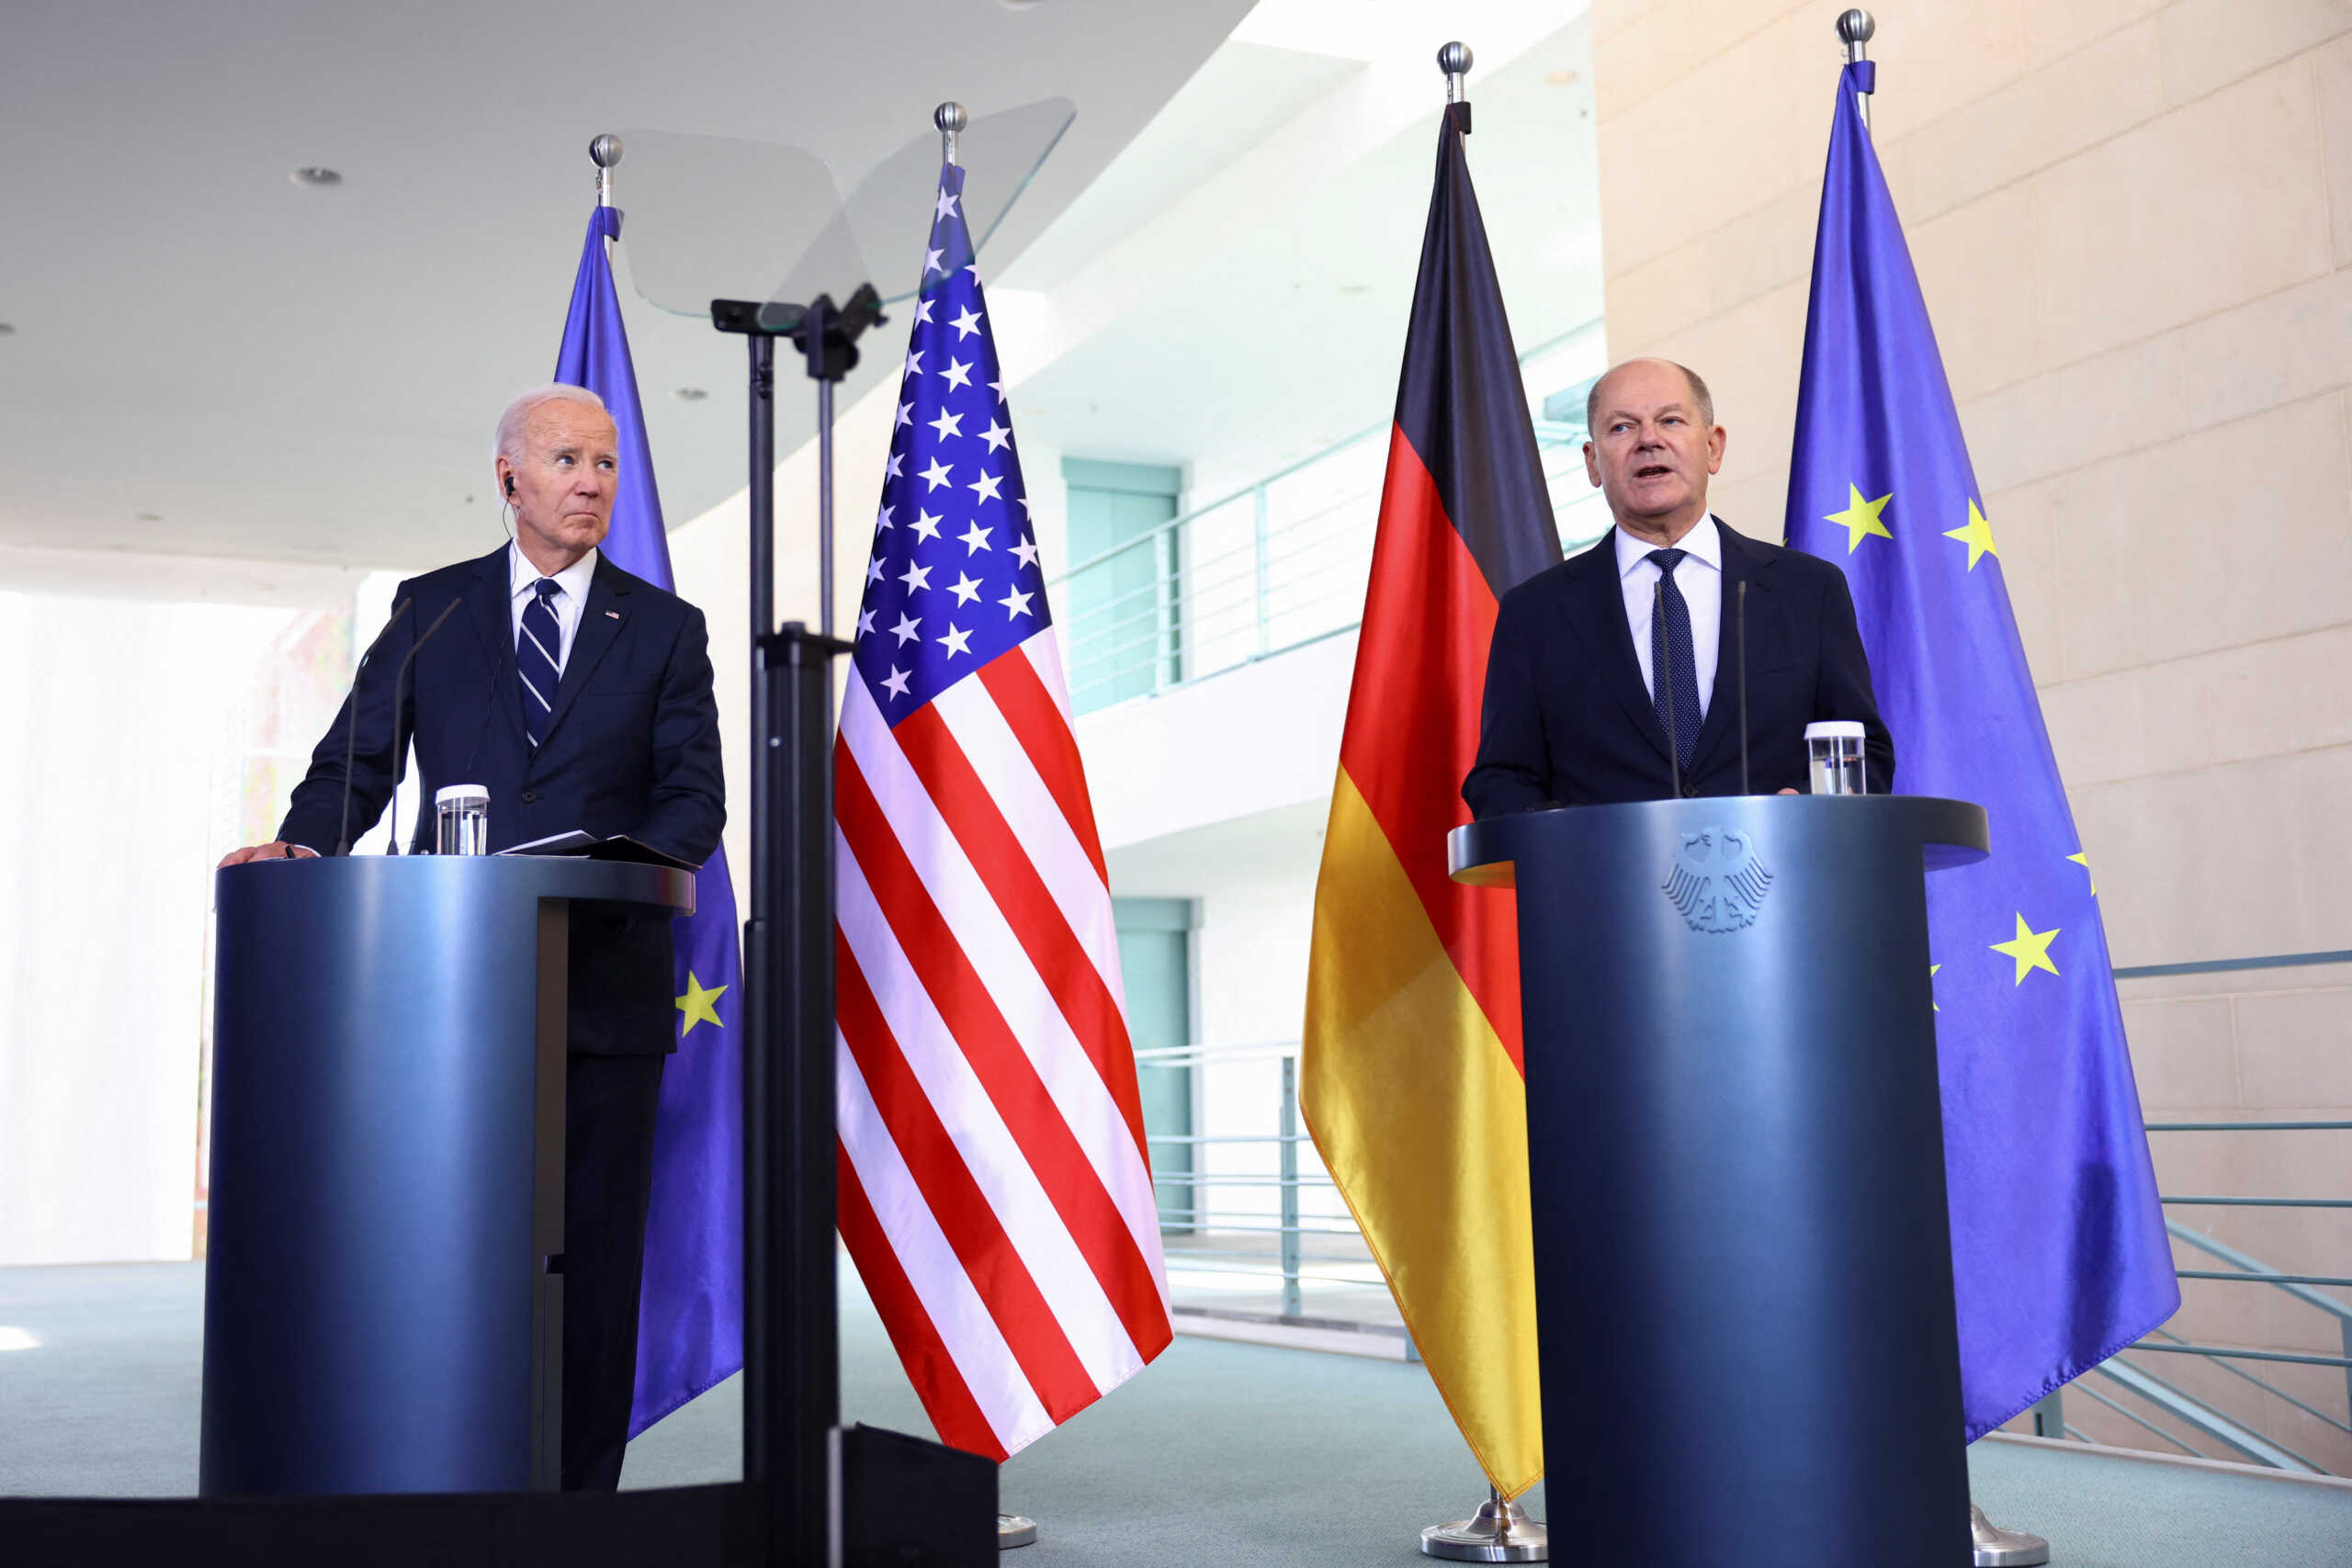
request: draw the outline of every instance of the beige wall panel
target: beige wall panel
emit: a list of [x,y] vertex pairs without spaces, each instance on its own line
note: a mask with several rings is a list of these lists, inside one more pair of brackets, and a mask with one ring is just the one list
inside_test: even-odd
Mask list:
[[2339,678],[2313,678],[2352,669],[2352,626],[2337,626],[2303,636],[2281,638],[2196,661],[2208,729],[2216,761],[2233,761],[2352,744],[2352,683]]
[[1882,147],[1889,182],[1905,221],[1914,225],[2051,165],[2154,117],[2163,106],[2157,73],[2158,28],[2153,20],[2127,27],[2041,69]]
[[2067,675],[2119,669],[2336,624],[2352,603],[2352,527],[2346,525],[2352,481],[2338,394],[2331,394],[2103,464],[2087,508],[2058,530]]
[[2042,483],[1985,494],[1982,505],[1996,536],[2004,580],[2030,670],[2038,682],[2056,681],[2064,671],[2064,655],[2056,531],[2072,513],[2085,503],[2085,493],[2096,481],[2096,474],[2068,474]]
[[2324,990],[2239,998],[2235,1004],[2240,1035],[2238,1053],[2248,1102],[2271,1107],[2300,1105],[2352,1105],[2352,991]]
[[2041,689],[2041,702],[2064,782],[2072,789],[2201,767],[2213,760],[2201,698],[2202,689],[2192,673],[2176,665],[2126,671]]
[[2229,1111],[2240,1103],[2232,1044],[2233,1010],[2225,998],[2204,998],[2124,1004],[2123,1016],[2143,1109],[2151,1116],[2172,1111]]
[[1792,190],[1609,281],[1610,311],[1653,323],[1653,332],[1663,334],[1698,323],[1796,280],[1809,278],[1818,208],[1818,187],[1808,185]]
[[2185,333],[2168,333],[2077,362],[2063,369],[2013,383],[1962,405],[1962,419],[1978,480],[1988,494],[2180,436],[2193,427],[2184,377]]
[[2352,792],[2352,747],[2070,791],[2075,818],[2098,879],[2115,963],[2129,965],[2352,948],[2352,913],[2341,893],[2352,879],[2352,847],[2324,826],[2336,821]]
[[2036,368],[2049,369],[2316,276],[2332,265],[2313,71],[2296,60],[2242,82],[2092,150],[2028,182],[2034,215],[2021,237],[2030,248],[2041,355]]
[[2352,3],[2340,0],[2181,0],[2165,7],[2160,17],[2163,85],[2167,102],[2176,105],[2192,100],[2352,29]]
[[2028,186],[2013,185],[1907,231],[1907,240],[1952,393],[1959,402],[2018,380],[2035,367],[2043,347],[2033,314],[2019,306],[2037,293],[2033,249],[2017,239],[2031,230],[2033,216]]
[[[1819,48],[1800,49],[1803,16],[1792,14],[1611,118],[1604,113],[1599,143],[1604,255],[1610,272],[1629,269],[1779,196],[1810,165],[1816,178],[1823,147],[1816,127],[1825,116],[1803,111],[1785,84],[1802,78],[1801,61],[1817,59]],[[1714,108],[1726,102],[1753,107],[1735,128],[1724,125]],[[1602,91],[1596,62],[1596,93]]]
[[2339,40],[2316,53],[2317,87],[2324,129],[2324,152],[2328,178],[2334,261],[2338,267],[2352,264],[2352,40]]

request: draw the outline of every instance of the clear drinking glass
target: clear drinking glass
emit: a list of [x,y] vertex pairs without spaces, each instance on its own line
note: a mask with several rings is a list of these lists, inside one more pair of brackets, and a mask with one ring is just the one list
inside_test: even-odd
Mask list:
[[455,784],[439,789],[435,794],[436,829],[436,853],[444,855],[487,855],[488,822],[490,796],[486,787],[479,784]]
[[1811,793],[1815,795],[1861,795],[1867,793],[1864,767],[1864,727],[1860,721],[1826,721],[1808,724],[1804,731],[1809,755]]

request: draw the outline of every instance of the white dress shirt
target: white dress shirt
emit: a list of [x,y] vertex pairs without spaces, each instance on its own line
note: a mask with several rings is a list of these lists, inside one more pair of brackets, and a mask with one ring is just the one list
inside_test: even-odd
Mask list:
[[[1721,525],[1710,515],[1690,529],[1675,547],[1687,554],[1676,568],[1674,581],[1689,610],[1701,717],[1710,709],[1719,655],[1723,578]],[[1612,531],[1624,605],[1645,685],[1656,700],[1656,677],[1652,668],[1651,624],[1655,587],[1663,574],[1646,557],[1658,547],[1634,537],[1620,527]]]
[[[592,547],[581,559],[552,577],[559,590],[548,601],[560,631],[560,646],[553,651],[558,675],[561,675],[584,611],[585,602],[597,563],[598,551]],[[516,546],[510,542],[510,603],[512,642],[520,643],[523,615],[542,575]]]

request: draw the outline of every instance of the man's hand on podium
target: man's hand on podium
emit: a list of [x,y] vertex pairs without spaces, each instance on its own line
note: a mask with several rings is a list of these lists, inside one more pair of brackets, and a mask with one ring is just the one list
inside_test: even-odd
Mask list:
[[275,840],[266,843],[243,847],[229,852],[219,864],[223,868],[256,860],[288,858],[318,858],[315,851],[300,846]]

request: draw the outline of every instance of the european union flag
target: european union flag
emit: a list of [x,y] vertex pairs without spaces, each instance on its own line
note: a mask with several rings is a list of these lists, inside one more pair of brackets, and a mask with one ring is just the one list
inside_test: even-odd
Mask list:
[[1846,66],[1833,125],[1817,237],[1789,494],[1788,544],[1841,564],[1849,581],[1905,792],[1975,800],[1989,812],[1992,857],[1927,879],[1966,1429],[1972,1441],[2162,1323],[2180,1305],[2092,876],[2071,817],[1919,286],[1859,103],[1874,73],[1866,62]]
[[[646,1234],[631,1438],[741,1367],[742,1182],[740,949],[735,905],[723,847],[696,874],[696,914],[674,922],[679,1046],[663,1071]],[[603,399],[616,424],[620,466],[610,529],[602,548],[616,565],[667,591],[673,581],[644,420],[605,245],[621,232],[621,211],[601,205],[593,214],[568,313],[555,380],[586,388]]]

